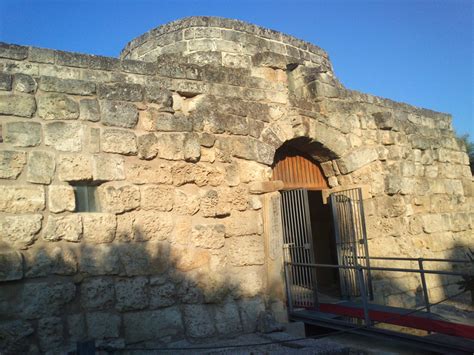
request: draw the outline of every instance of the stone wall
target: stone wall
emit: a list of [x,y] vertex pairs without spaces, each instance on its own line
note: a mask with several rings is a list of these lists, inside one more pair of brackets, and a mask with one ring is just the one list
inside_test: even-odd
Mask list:
[[[320,161],[331,188],[365,186],[369,194],[365,204],[371,256],[453,257],[473,243],[472,180],[465,148],[456,140],[447,115],[347,90],[335,78],[327,55],[317,47],[276,32],[232,20],[209,18],[190,18],[166,25],[129,43],[120,59],[4,44],[0,45],[0,283],[0,343],[9,353],[73,349],[75,341],[93,338],[100,344],[121,348],[127,343],[152,340],[165,344],[186,340],[192,342],[255,330],[257,315],[264,309],[282,309],[284,300],[272,296],[267,276],[262,203],[275,184],[269,183],[275,150],[287,141],[305,142],[301,147]],[[390,282],[375,280],[375,292],[382,303],[408,305],[416,302],[419,280],[405,275],[391,275]],[[79,185],[96,187],[97,212],[78,212],[74,190]],[[443,297],[455,280],[430,278],[432,299]]]

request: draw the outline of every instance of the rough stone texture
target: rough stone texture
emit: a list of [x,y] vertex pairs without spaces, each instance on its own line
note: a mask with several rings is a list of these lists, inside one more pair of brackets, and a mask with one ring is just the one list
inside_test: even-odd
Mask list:
[[174,284],[170,283],[167,283],[163,285],[150,286],[150,308],[161,308],[171,306],[177,302],[176,297],[176,289]]
[[79,264],[80,270],[91,275],[118,275],[120,266],[119,251],[115,247],[108,245],[95,245],[91,247],[87,245],[81,249]]
[[5,281],[19,280],[19,279],[23,278],[23,259],[21,253],[14,251],[2,251],[0,254],[0,282]]
[[15,179],[19,176],[23,169],[26,163],[26,152],[3,150],[5,151],[0,151],[0,179]]
[[112,307],[114,303],[115,297],[115,293],[113,280],[106,278],[100,277],[98,278],[94,278],[86,279],[81,285],[81,302],[87,310],[104,310]]
[[37,88],[37,84],[35,80],[31,76],[19,73],[18,73],[14,75],[13,88],[13,90],[16,91],[27,93],[33,93],[35,92]]
[[132,132],[123,130],[115,129],[104,129],[101,136],[101,143],[103,152],[116,153],[126,155],[135,155],[137,152],[137,146],[135,134]]
[[79,104],[75,100],[71,98],[66,95],[60,94],[46,94],[39,96],[38,105],[38,116],[46,120],[71,120],[79,118]]
[[94,180],[103,181],[123,180],[125,178],[124,173],[123,159],[119,156],[107,155],[95,155],[93,158],[93,176]]
[[119,336],[119,332],[121,323],[121,319],[119,315],[103,312],[98,312],[94,313],[88,313],[86,316],[86,320],[88,332],[88,337],[95,339],[116,338]]
[[75,209],[75,199],[74,190],[72,186],[66,185],[52,185],[49,187],[48,200],[48,207],[50,212],[56,213],[67,212],[65,211],[73,212]]
[[0,185],[0,212],[19,213],[37,212],[43,210],[45,206],[45,197],[44,188],[41,186],[28,185],[20,186],[12,186]]
[[0,115],[8,115],[24,117],[32,117],[36,110],[36,102],[34,96],[30,95],[18,94],[0,94]]
[[206,248],[213,249],[218,249],[224,247],[225,237],[225,226],[222,224],[206,225],[201,224],[193,227],[192,236],[193,242],[196,247]]
[[63,245],[44,249],[37,250],[33,248],[23,253],[25,260],[25,277],[31,278],[48,276],[51,275],[74,275],[77,271],[77,259],[73,250]]
[[46,124],[44,132],[45,137],[44,140],[46,145],[50,146],[59,151],[72,152],[79,152],[82,148],[83,128],[80,123],[76,122],[66,123],[68,122],[54,122]]
[[57,173],[59,180],[64,181],[86,181],[92,179],[92,160],[90,156],[86,155],[71,155],[60,155],[58,160],[58,164]]
[[143,209],[147,210],[168,211],[172,210],[174,202],[174,197],[173,188],[169,187],[154,185],[146,185],[141,187],[141,196],[142,200],[141,205]]
[[68,94],[81,95],[90,95],[95,93],[95,83],[86,81],[78,80],[64,79],[60,79],[53,77],[49,77],[45,76],[41,77],[40,84],[40,88],[42,91],[64,93]]
[[257,236],[252,235],[250,236],[246,236],[229,238],[227,243],[229,243],[229,251],[228,253],[231,264],[236,266],[255,265],[262,265],[264,262],[264,252],[263,241],[261,237],[257,235]]
[[184,321],[186,329],[186,333],[189,337],[196,338],[200,338],[209,337],[215,334],[216,331],[214,322],[210,313],[210,307],[205,305],[185,305],[183,313],[184,317]]
[[80,107],[80,115],[79,119],[87,121],[96,122],[100,120],[100,108],[97,100],[95,99],[90,99],[84,98],[86,99],[81,99],[79,103]]
[[10,143],[16,147],[31,147],[39,145],[41,141],[41,124],[36,122],[10,122],[5,125],[6,129],[6,133],[4,139],[5,143]]
[[138,278],[118,280],[115,285],[115,290],[117,302],[116,305],[116,309],[120,311],[124,311],[139,310],[146,308],[148,305],[148,296],[147,292],[146,287],[148,283],[148,279],[144,277],[138,277]]
[[136,208],[140,205],[140,191],[137,186],[131,185],[116,185],[103,184],[98,188],[99,198],[103,211],[114,213],[121,213],[126,211],[130,211]]
[[55,168],[55,164],[54,155],[48,152],[44,151],[35,151],[30,153],[28,157],[27,174],[27,181],[32,183],[41,184],[50,184],[52,180],[54,174]]
[[87,213],[82,215],[83,223],[83,237],[86,242],[95,243],[109,243],[113,241],[115,237],[116,228],[117,224],[115,215],[111,214],[103,213]]
[[79,242],[82,237],[82,221],[81,216],[77,215],[73,215],[59,216],[50,215],[48,219],[46,227],[43,236],[44,239],[50,241],[55,241],[64,240],[72,242]]
[[43,216],[39,214],[33,214],[35,215],[0,216],[0,235],[2,240],[9,243],[16,244],[21,247],[29,245],[33,243],[35,239],[35,237],[41,229]]
[[102,123],[107,126],[114,126],[126,128],[133,128],[137,124],[138,118],[138,111],[135,105],[129,103],[118,101],[101,101],[100,104]]
[[63,329],[62,322],[61,318],[57,317],[47,317],[39,320],[38,325],[38,333],[40,349],[45,352],[50,351],[58,350],[63,344],[63,335],[62,337]]

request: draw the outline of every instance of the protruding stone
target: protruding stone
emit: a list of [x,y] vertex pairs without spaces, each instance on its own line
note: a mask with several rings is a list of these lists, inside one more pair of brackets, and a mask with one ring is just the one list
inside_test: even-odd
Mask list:
[[49,211],[55,213],[59,213],[68,211],[72,213],[75,209],[75,196],[73,187],[69,185],[49,185],[48,203]]
[[45,197],[44,188],[41,186],[28,185],[22,186],[10,186],[0,185],[0,212],[15,213],[25,213],[42,211],[45,206]]
[[58,163],[58,177],[60,181],[86,181],[92,179],[92,161],[88,155],[71,155],[60,155]]
[[80,106],[80,114],[79,118],[82,120],[94,122],[98,122],[100,119],[100,110],[98,102],[96,99],[92,99],[86,98],[85,99],[81,99],[79,104]]
[[148,300],[146,287],[148,283],[148,279],[144,277],[135,277],[137,278],[125,279],[121,279],[116,282],[115,286],[116,300],[117,298],[116,309],[120,311],[140,310],[148,307]]
[[62,94],[50,93],[52,94],[43,94],[38,97],[38,116],[46,120],[73,120],[79,118],[79,106],[77,102],[71,98],[66,95]]
[[19,176],[23,169],[26,163],[26,152],[2,150],[4,151],[0,151],[0,179],[15,179]]
[[260,194],[278,191],[282,189],[283,189],[284,185],[283,181],[277,180],[276,181],[272,181],[252,182],[250,185],[250,190],[249,188],[250,193],[256,194]]
[[32,117],[36,109],[36,102],[34,96],[30,95],[8,93],[0,95],[0,115],[8,115],[24,117]]
[[16,147],[31,147],[39,145],[41,141],[41,124],[36,122],[9,122],[5,124],[6,128],[6,132],[4,141],[11,144]]
[[34,151],[29,154],[28,159],[27,181],[34,183],[41,184],[50,184],[52,180],[54,174],[55,168],[55,164],[54,155],[49,152],[43,151]]
[[38,232],[40,231],[42,223],[42,215],[38,214],[32,215],[0,216],[0,234],[1,240],[9,243],[16,244],[21,247],[27,246],[33,243]]
[[138,121],[138,111],[135,105],[131,103],[124,102],[118,101],[109,101],[105,100],[100,102],[101,114],[102,119],[102,123],[107,126],[114,126],[126,128],[134,128]]
[[45,135],[45,144],[54,148],[59,151],[74,152],[78,152],[82,150],[83,128],[80,122],[53,122],[46,124],[44,133]]
[[79,242],[82,237],[82,220],[80,215],[74,214],[70,214],[72,215],[58,216],[50,215],[43,235],[43,239],[50,241],[55,241],[64,240],[72,242]]
[[43,76],[40,80],[40,89],[44,91],[70,94],[79,95],[91,95],[95,93],[95,84],[92,82],[80,80],[70,79],[62,79],[55,77]]
[[23,278],[23,259],[21,253],[14,251],[2,251],[0,254],[0,282],[18,280]]
[[116,216],[112,214],[104,213],[86,213],[82,215],[83,221],[83,234],[85,242],[98,243],[108,243],[112,242],[115,238],[116,227],[117,225],[116,220]]
[[103,152],[116,153],[126,155],[136,155],[137,151],[137,145],[136,138],[134,133],[130,131],[117,129],[106,129],[102,131],[101,140],[101,144]]
[[93,176],[94,180],[101,181],[108,181],[123,180],[125,179],[124,170],[123,158],[119,156],[109,155],[94,155],[93,158]]

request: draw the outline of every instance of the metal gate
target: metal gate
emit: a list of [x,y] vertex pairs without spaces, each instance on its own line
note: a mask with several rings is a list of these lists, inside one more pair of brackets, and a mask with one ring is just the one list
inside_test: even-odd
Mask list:
[[[308,191],[305,189],[297,189],[295,190],[283,191],[281,200],[284,243],[284,258],[286,263],[292,263],[313,264],[315,261],[313,247],[311,224],[308,197]],[[317,306],[316,275],[314,268],[302,266],[295,266],[288,269],[286,275],[289,300],[290,305],[298,307],[312,307]]]
[[[367,239],[362,196],[362,190],[358,188],[331,193],[330,198],[334,227],[334,231],[338,260],[338,264],[353,267],[360,265],[368,268],[364,275],[367,292],[370,298],[373,299],[373,295],[370,271],[370,264],[368,250]],[[344,298],[356,297],[361,295],[357,271],[355,268],[339,268],[341,295]]]

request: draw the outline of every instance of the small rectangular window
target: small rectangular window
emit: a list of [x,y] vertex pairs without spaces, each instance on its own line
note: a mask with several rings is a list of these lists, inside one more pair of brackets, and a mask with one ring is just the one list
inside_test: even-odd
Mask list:
[[76,205],[76,212],[100,212],[100,208],[97,197],[97,186],[91,185],[78,185],[74,186]]

